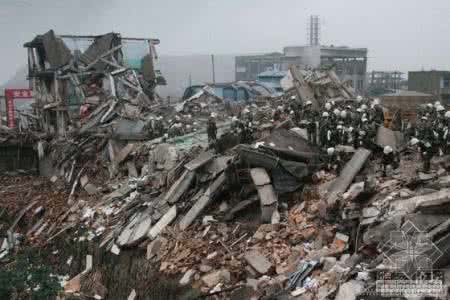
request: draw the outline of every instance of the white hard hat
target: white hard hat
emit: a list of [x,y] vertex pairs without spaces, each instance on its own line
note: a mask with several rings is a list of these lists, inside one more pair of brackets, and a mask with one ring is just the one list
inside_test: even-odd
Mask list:
[[436,107],[436,110],[439,112],[443,111],[446,109],[441,105],[440,105]]
[[340,110],[336,108],[336,110],[335,108],[333,112],[337,117],[340,113]]
[[342,129],[342,125],[337,125],[337,129]]
[[363,104],[361,107],[361,110],[364,110],[362,111],[367,110],[368,106],[367,108],[367,105]]
[[327,102],[325,105],[325,109],[327,110],[330,110],[332,106],[331,103]]
[[291,96],[290,99],[292,100],[296,100],[296,96]]
[[180,116],[178,115],[176,115],[175,118],[176,120],[180,120]]
[[385,146],[383,152],[386,154],[388,154],[392,152],[393,150],[391,146]]
[[446,119],[447,118],[450,118],[450,111],[447,111],[445,114]]
[[235,115],[234,117],[233,115],[232,120],[234,122],[238,121],[238,119]]
[[210,116],[213,118],[217,117],[216,116],[216,115],[213,111]]
[[420,119],[424,120],[428,120],[429,119],[425,116],[424,116]]
[[373,102],[374,105],[379,105],[380,104],[380,100],[377,98],[375,98]]
[[327,112],[323,112],[322,115],[322,117],[328,117],[329,115],[329,113]]
[[356,111],[360,113],[362,112],[361,108],[357,108]]
[[369,120],[366,118],[362,118],[362,122],[367,122]]
[[329,155],[333,155],[335,151],[335,148],[331,147],[327,149],[327,154]]
[[243,111],[244,115],[245,114],[250,112],[246,107]]
[[440,101],[436,101],[434,104],[434,105],[436,108],[441,105]]
[[361,102],[363,99],[363,97],[358,95],[356,99],[358,101],[356,102]]
[[428,107],[432,108],[433,106],[433,104],[429,103],[428,102],[427,107]]
[[341,119],[342,118],[346,118],[347,116],[347,115],[346,111],[342,111],[340,114]]
[[283,105],[282,107],[281,105],[277,107],[277,110],[283,110]]
[[305,105],[308,106],[308,105],[312,105],[312,102],[311,101],[307,101]]
[[353,127],[349,127],[348,130],[348,132],[352,132],[354,128]]
[[416,145],[419,141],[417,138],[412,138],[410,142],[410,143],[412,146]]

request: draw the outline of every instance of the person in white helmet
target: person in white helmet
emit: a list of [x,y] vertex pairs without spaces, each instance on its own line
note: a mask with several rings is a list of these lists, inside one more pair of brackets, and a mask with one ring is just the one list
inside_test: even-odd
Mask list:
[[306,122],[306,126],[308,137],[308,141],[314,145],[317,145],[317,132],[316,134],[317,128],[316,124],[317,120],[317,116],[316,112],[312,109],[312,103],[311,101],[307,101],[305,105],[304,111],[303,114],[303,118]]
[[278,106],[274,113],[272,118],[274,121],[275,122],[279,122],[282,118],[283,110],[283,106]]
[[380,104],[380,100],[377,98],[376,98],[373,103],[373,115],[371,119],[375,122],[376,126],[384,126],[384,122],[385,118],[384,117],[384,113],[382,108]]
[[330,102],[327,102],[325,105],[325,110],[327,111],[331,111],[332,106]]
[[359,106],[360,105],[363,99],[363,97],[359,95],[358,95],[356,99],[356,102]]
[[211,113],[211,115],[209,119],[208,118],[207,129],[208,142],[210,146],[210,148],[214,148],[216,144],[217,140],[217,130],[216,119],[216,115],[215,113]]
[[436,107],[436,113],[438,121],[441,125],[443,125],[445,118],[446,108],[445,110],[444,106],[440,105]]
[[333,147],[329,147],[326,151],[327,151],[326,160],[326,170],[331,171],[335,170],[337,175],[339,176],[343,165],[343,161],[342,161],[340,153]]
[[320,120],[319,125],[320,123],[319,132],[319,137],[322,147],[329,147],[331,144],[331,125],[330,114],[328,111],[324,111]]
[[383,152],[382,164],[383,166],[383,176],[387,176],[387,170],[390,169],[394,169],[396,168],[395,161],[395,154],[393,148],[390,146],[388,145],[384,147]]
[[443,118],[442,123],[443,125],[441,131],[441,149],[445,155],[446,155],[450,154],[450,111],[446,111]]

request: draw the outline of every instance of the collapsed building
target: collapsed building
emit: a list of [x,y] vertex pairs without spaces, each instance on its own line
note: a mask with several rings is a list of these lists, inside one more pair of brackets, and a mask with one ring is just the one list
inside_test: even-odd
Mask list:
[[[107,124],[119,116],[126,118],[140,118],[145,120],[145,116],[151,106],[157,104],[157,96],[154,91],[157,84],[164,84],[164,79],[154,68],[154,61],[157,57],[156,46],[160,41],[156,39],[123,38],[120,34],[113,33],[97,36],[90,36],[56,35],[52,30],[42,35],[39,35],[24,45],[28,51],[29,78],[34,92],[36,119],[38,127],[47,133],[65,136],[70,129],[88,130],[96,123]],[[86,118],[88,115],[94,119]]]
[[[3,208],[11,214],[13,221],[3,227],[0,259],[12,258],[19,247],[26,245],[51,249],[66,267],[62,295],[70,297],[89,297],[97,299],[148,299],[148,285],[155,283],[146,276],[149,265],[160,273],[175,279],[180,286],[191,285],[199,291],[201,298],[214,297],[229,299],[323,299],[354,300],[361,294],[375,293],[377,272],[397,264],[401,270],[408,269],[401,257],[409,249],[393,247],[389,233],[400,230],[416,236],[417,231],[428,235],[441,251],[433,262],[436,267],[444,268],[448,265],[449,237],[448,206],[450,202],[449,179],[450,160],[443,158],[432,161],[436,172],[414,176],[418,161],[402,140],[402,135],[380,125],[373,150],[347,147],[344,167],[340,174],[322,170],[323,163],[318,148],[306,141],[304,128],[296,128],[290,117],[277,123],[271,118],[277,106],[289,103],[292,96],[302,102],[310,101],[316,110],[329,101],[348,103],[355,100],[355,89],[338,79],[335,71],[299,70],[293,65],[281,83],[285,91],[283,96],[258,98],[249,106],[232,105],[207,86],[175,107],[166,107],[159,102],[153,87],[164,81],[153,68],[155,40],[137,41],[148,46],[141,59],[130,62],[123,47],[127,41],[114,33],[92,38],[82,51],[75,51],[67,39],[79,42],[85,38],[56,36],[50,32],[29,43],[30,74],[36,94],[36,126],[23,133],[1,127],[2,141],[9,141],[30,133],[40,158],[40,167],[48,167],[46,174],[50,179],[26,177],[22,180],[3,179],[7,187],[1,191]],[[386,144],[405,154],[401,166],[390,178],[380,175],[378,153]],[[252,143],[243,143],[230,128],[232,121],[245,106],[252,114],[255,131]],[[219,116],[219,150],[209,148],[204,122],[212,112]],[[108,276],[100,276],[111,258],[120,257],[132,251],[134,274],[127,264]],[[58,243],[59,239],[78,245],[95,244],[81,255]],[[155,116],[163,117],[164,129],[157,134],[147,131]],[[195,127],[192,131],[180,130],[180,134],[161,136],[163,132],[171,130],[170,124]],[[115,285],[103,277],[120,277]],[[418,227],[411,232],[410,221]]]

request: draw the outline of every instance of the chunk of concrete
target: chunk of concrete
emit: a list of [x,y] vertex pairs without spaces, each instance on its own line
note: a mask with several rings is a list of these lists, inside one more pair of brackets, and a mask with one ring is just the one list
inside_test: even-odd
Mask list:
[[257,186],[257,189],[258,193],[261,203],[261,205],[265,206],[269,206],[274,204],[278,202],[278,199],[276,195],[272,185],[265,185],[263,186]]
[[327,201],[329,205],[333,206],[336,202],[340,194],[344,193],[352,182],[354,178],[360,171],[367,160],[371,154],[371,151],[363,148],[359,148],[353,156],[351,160],[347,163],[342,171],[340,176],[335,180],[329,190],[327,197],[328,197]]
[[231,279],[231,275],[229,271],[225,269],[221,269],[223,270],[218,270],[205,275],[201,278],[202,282],[210,288],[214,287],[215,286],[220,283],[229,283]]
[[439,186],[442,188],[449,188],[450,186],[450,175],[442,177],[440,177],[438,181]]
[[197,157],[185,165],[185,168],[190,171],[193,171],[203,166],[207,163],[211,161],[213,159],[214,155],[212,152],[203,152]]
[[356,300],[358,295],[363,292],[364,286],[365,285],[361,282],[356,280],[351,280],[341,285],[336,296],[335,300]]
[[179,284],[182,285],[187,285],[191,283],[196,272],[192,269],[188,269],[190,270],[186,271],[182,278],[180,279]]
[[320,259],[322,266],[323,264],[322,270],[325,272],[327,272],[332,269],[335,265],[337,261],[338,260],[334,257],[324,257]]
[[167,203],[173,204],[179,201],[180,199],[188,190],[195,178],[195,172],[186,170],[180,177],[171,187],[164,197],[164,201],[169,202]]
[[450,189],[443,189],[438,192],[418,197],[416,203],[416,211],[427,213],[446,213],[450,212]]
[[255,251],[250,251],[246,253],[244,257],[248,264],[260,274],[262,275],[267,274],[272,266],[272,265],[268,259],[260,253],[259,252],[254,250]]
[[362,214],[363,218],[370,218],[378,216],[380,213],[380,212],[377,208],[373,207],[367,207],[362,210]]
[[176,205],[173,205],[161,219],[150,229],[148,233],[148,237],[153,240],[154,239],[158,236],[163,229],[167,226],[176,218],[177,214],[177,209]]
[[223,186],[224,186],[226,181],[226,177],[223,172],[210,186],[201,197],[191,208],[181,220],[179,225],[181,230],[185,230],[197,217],[200,213],[201,214],[208,204],[210,204],[221,191]]
[[158,237],[158,238],[149,243],[147,247],[147,254],[146,256],[148,260],[153,258],[153,257],[157,256],[160,251],[165,247],[168,241],[167,240],[167,239],[162,237]]
[[252,168],[250,171],[251,176],[253,181],[256,186],[261,186],[270,184],[271,182],[270,178],[267,172],[264,168]]

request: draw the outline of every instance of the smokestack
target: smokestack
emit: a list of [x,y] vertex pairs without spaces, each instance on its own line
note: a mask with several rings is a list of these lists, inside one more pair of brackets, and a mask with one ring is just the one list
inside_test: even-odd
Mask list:
[[319,16],[317,15],[311,15],[309,20],[308,33],[309,45],[312,46],[319,46],[320,44],[319,40],[320,36],[320,27]]

